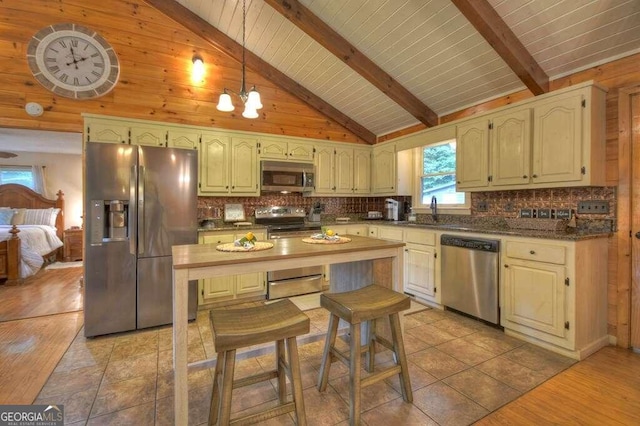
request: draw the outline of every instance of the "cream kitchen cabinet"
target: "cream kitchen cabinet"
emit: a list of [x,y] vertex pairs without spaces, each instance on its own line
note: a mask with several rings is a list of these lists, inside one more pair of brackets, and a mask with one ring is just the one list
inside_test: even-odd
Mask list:
[[167,128],[167,147],[179,148],[184,149],[198,149],[200,138],[201,132],[197,130],[193,130],[180,128]]
[[568,186],[602,186],[606,184],[605,173],[605,164],[602,160],[605,156],[605,89],[592,83],[585,83],[540,96],[477,118],[464,121],[457,125],[456,177],[458,190],[475,191],[563,187]]
[[488,163],[489,149],[489,121],[488,117],[481,117],[481,118],[465,122],[457,126],[456,131],[456,187],[458,191],[465,191],[480,188],[485,189],[488,185],[488,173],[489,167]]
[[165,126],[161,125],[132,125],[130,128],[130,145],[137,145],[166,147],[167,143],[166,138],[167,135]]
[[85,141],[90,142],[116,143],[123,144],[129,144],[129,124],[120,120],[110,120],[95,118],[89,118],[85,117],[84,129],[85,133]]
[[531,108],[509,109],[501,114],[469,121],[458,126],[456,157],[457,165],[456,170],[457,186],[458,190],[486,190],[492,187],[504,189],[508,186],[515,187],[529,184],[530,180],[531,124]]
[[314,193],[317,195],[330,194],[335,194],[335,170],[336,166],[335,149],[333,146],[325,145],[318,145],[316,148],[316,153],[314,163],[316,168],[315,185]]
[[404,228],[404,240],[406,244],[405,250],[404,267],[404,292],[411,294],[418,298],[434,303],[440,304],[440,295],[437,291],[436,278],[437,253],[436,250],[436,232],[420,229]]
[[371,187],[370,183],[371,163],[371,152],[370,148],[347,148],[332,146],[317,146],[315,159],[316,171],[316,180],[315,195],[336,194],[344,195],[363,194],[369,194]]
[[285,161],[313,162],[314,158],[314,147],[312,143],[290,141],[268,138],[260,138],[259,143],[259,154],[261,159],[271,159]]
[[397,192],[397,156],[395,144],[386,144],[382,145],[377,145],[373,147],[372,152],[371,181],[371,190],[372,194],[393,195]]
[[200,168],[199,195],[259,196],[257,149],[257,140],[253,138],[240,136],[230,136],[224,133],[210,132],[204,132],[201,137],[200,158]]
[[605,100],[606,91],[599,86],[593,85],[577,90],[571,90],[561,95],[539,101],[534,104],[533,151],[532,182],[538,186],[554,187],[587,185],[594,186],[602,186],[606,185],[605,168]]
[[[262,272],[204,279],[198,281],[198,296],[200,305],[216,302],[227,301],[247,297],[264,295],[266,290],[266,274]],[[227,231],[209,231],[199,233],[199,244],[219,244],[230,243],[244,236],[246,232],[238,233],[230,233]],[[264,232],[252,231],[259,241],[263,241],[267,238]]]
[[607,328],[607,300],[606,295],[607,239],[593,239],[571,242],[518,238],[503,239],[501,298],[501,323],[507,334],[511,334],[576,359],[582,359],[608,343]]

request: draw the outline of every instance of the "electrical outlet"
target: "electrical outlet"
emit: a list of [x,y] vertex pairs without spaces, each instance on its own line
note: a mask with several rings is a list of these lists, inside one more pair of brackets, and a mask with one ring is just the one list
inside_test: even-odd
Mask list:
[[487,212],[488,210],[488,202],[486,201],[482,201],[478,202],[476,210],[479,212]]
[[578,202],[577,213],[582,214],[609,214],[609,202],[600,200],[588,200]]

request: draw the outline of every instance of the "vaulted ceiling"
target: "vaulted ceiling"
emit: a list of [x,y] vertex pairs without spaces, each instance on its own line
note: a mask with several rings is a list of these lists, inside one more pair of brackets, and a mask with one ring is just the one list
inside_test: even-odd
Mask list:
[[[444,115],[487,100],[525,89],[535,94],[545,93],[551,80],[640,51],[640,0],[246,0],[246,39],[247,67],[266,77],[371,143],[379,136],[421,123],[432,127]],[[242,0],[144,0],[160,11],[201,36],[217,48],[240,60],[242,51]]]

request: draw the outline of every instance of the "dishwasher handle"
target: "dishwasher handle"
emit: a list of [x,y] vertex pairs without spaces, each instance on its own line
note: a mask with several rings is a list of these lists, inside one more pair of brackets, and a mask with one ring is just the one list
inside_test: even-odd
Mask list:
[[478,238],[471,238],[454,235],[443,234],[441,237],[441,246],[450,246],[473,250],[476,250],[488,252],[500,252],[500,241]]

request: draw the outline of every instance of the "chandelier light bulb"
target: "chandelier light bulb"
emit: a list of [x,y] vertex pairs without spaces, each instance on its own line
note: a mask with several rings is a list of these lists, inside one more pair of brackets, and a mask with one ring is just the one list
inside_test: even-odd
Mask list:
[[[246,15],[246,1],[242,0],[242,60],[241,64],[242,76],[240,91],[237,94],[244,104],[245,108],[242,114],[243,118],[254,119],[259,117],[257,110],[263,108],[259,93],[256,89],[254,85],[249,92],[246,91],[245,80],[246,71],[245,52]],[[235,109],[231,100],[231,96],[227,93],[227,89],[225,88],[219,99],[217,110],[225,112],[230,112]]]
[[234,107],[230,96],[225,89],[225,91],[220,95],[219,100],[217,107],[217,110],[225,112],[230,112],[234,110]]
[[255,108],[252,108],[248,102],[245,106],[245,110],[243,111],[242,115],[244,118],[253,119],[260,117]]
[[262,108],[263,106],[261,102],[260,95],[258,91],[256,89],[254,85],[253,87],[248,94],[248,98],[247,103],[248,104],[253,108],[257,110]]

